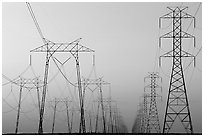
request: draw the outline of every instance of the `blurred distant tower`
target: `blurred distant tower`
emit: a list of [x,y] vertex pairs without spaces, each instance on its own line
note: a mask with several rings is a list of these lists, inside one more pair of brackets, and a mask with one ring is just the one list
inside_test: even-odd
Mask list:
[[147,132],[147,128],[148,114],[147,102],[148,104],[147,99],[148,96],[146,92],[144,92],[142,108],[143,112],[142,112],[141,127],[141,131],[140,129],[141,133],[146,133]]
[[[96,72],[95,59],[95,55],[93,55],[93,64],[92,68],[91,73],[90,73],[88,78],[83,78],[81,82],[82,85],[83,83],[83,93],[82,102],[84,105],[84,101],[86,90],[87,88],[93,92],[97,89],[99,90],[99,99],[96,101],[93,102],[98,102],[98,108],[96,118],[95,132],[97,132],[98,128],[99,114],[99,107],[101,106],[102,119],[103,123],[103,133],[107,133],[106,128],[105,112],[104,105],[103,94],[102,85],[109,85],[111,84],[102,80],[102,76],[101,78],[97,78]],[[90,85],[95,86],[97,86],[93,89],[88,86],[92,86]],[[94,75],[94,78],[91,78],[92,74]],[[81,127],[81,122],[80,125]]]
[[25,78],[19,77],[20,78],[13,82],[16,84],[20,86],[19,98],[18,102],[19,100],[18,104],[17,117],[16,123],[15,134],[19,133],[18,132],[19,124],[20,120],[21,106],[22,100],[22,96],[23,88],[27,88],[29,91],[34,87],[24,86],[27,85],[35,85],[37,91],[38,103],[39,110],[40,108],[39,91],[39,84],[43,82],[41,81],[40,81],[38,77],[36,77],[32,79]]
[[161,90],[161,85],[160,87],[157,83],[157,79],[161,79],[161,78],[157,73],[153,72],[151,73],[146,77],[145,76],[145,80],[148,79],[150,79],[150,85],[149,83],[146,87],[145,85],[145,90],[150,89],[150,102],[149,113],[147,121],[147,129],[146,133],[150,133],[154,132],[159,133],[161,132],[160,127],[158,112],[157,108],[157,104],[156,97],[157,99],[157,94],[156,92],[159,87]]
[[195,26],[195,17],[192,16],[185,12],[184,11],[189,7],[167,7],[170,11],[170,13],[166,14],[159,18],[159,28],[161,23],[161,19],[172,19],[173,29],[172,31],[167,33],[160,37],[159,42],[159,47],[161,44],[161,39],[164,38],[173,38],[172,42],[173,49],[170,51],[159,57],[171,57],[173,58],[173,62],[169,89],[167,102],[165,115],[163,129],[163,133],[169,133],[172,128],[172,127],[176,120],[176,118],[180,118],[179,119],[184,128],[187,134],[188,133],[193,133],[193,128],[192,123],[187,95],[185,83],[183,70],[182,63],[182,57],[193,57],[194,59],[194,66],[195,64],[195,56],[183,50],[182,49],[182,39],[185,38],[193,38],[194,42],[194,48],[195,46],[195,37],[183,31],[182,30],[182,19],[194,19],[194,28]]
[[132,130],[132,133],[141,133],[141,126],[142,122],[143,108],[142,103],[140,103],[139,106],[139,108],[137,112],[138,113],[135,120]]

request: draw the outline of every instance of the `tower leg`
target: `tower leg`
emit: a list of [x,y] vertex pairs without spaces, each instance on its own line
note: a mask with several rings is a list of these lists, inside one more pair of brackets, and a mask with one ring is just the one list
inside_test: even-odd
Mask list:
[[43,121],[44,111],[45,103],[47,88],[47,83],[48,75],[49,63],[50,55],[49,57],[49,53],[47,50],[46,62],[45,67],[44,82],[43,88],[42,99],[40,109],[40,115],[39,126],[38,133],[41,134],[43,133]]
[[17,115],[16,128],[15,132],[17,135],[18,131],[19,122],[20,114],[21,104],[22,90],[22,84],[21,82],[20,89],[19,97],[18,110]]

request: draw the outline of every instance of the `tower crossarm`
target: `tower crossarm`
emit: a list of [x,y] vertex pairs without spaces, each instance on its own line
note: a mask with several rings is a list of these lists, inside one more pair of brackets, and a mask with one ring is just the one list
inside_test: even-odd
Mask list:
[[30,89],[34,89],[37,87],[29,86],[25,86],[28,85],[32,85],[37,86],[39,87],[37,88],[42,87],[43,83],[43,81],[39,80],[39,77],[31,78],[24,78],[20,77],[14,81],[11,82],[17,85],[20,85],[25,88]]
[[[195,40],[195,36],[192,35],[188,33],[183,31],[179,32],[178,31],[176,35],[175,32],[171,31],[159,37],[159,47],[161,47],[161,41],[162,39],[171,38],[184,38],[188,39],[192,38],[193,40],[193,44],[195,48],[196,45]],[[182,34],[177,34],[180,33]]]
[[[179,37],[184,38],[194,38],[196,37],[186,32],[182,31],[181,31],[181,35],[175,35],[174,36],[173,31],[171,31],[167,33],[159,37],[161,38],[159,39],[164,38],[181,38]],[[180,33],[180,32],[176,32],[179,33]]]
[[[159,18],[159,28],[161,28],[161,19],[170,19],[174,18],[187,19],[192,19],[193,17],[194,23],[194,28],[195,26],[195,17],[183,11],[185,10],[189,7],[181,7],[175,6],[177,7],[167,7],[167,10],[168,8],[171,12],[168,13],[160,17]],[[174,16],[174,14],[176,11],[178,15],[180,12],[180,16]]]
[[66,97],[64,98],[56,98],[52,100],[48,101],[49,102],[71,102],[73,101]]
[[160,88],[162,87],[157,84],[154,85],[146,85],[145,88]]
[[195,57],[195,56],[187,52],[182,50],[181,52],[181,56],[180,54],[177,54],[173,55],[174,51],[173,53],[173,50],[170,51],[160,56],[161,57]]
[[[102,76],[101,78],[95,79],[87,79],[83,78],[83,81],[82,79],[81,84],[84,84],[85,88],[87,88],[93,92],[100,87],[100,83],[102,85],[110,85],[110,83],[106,82],[100,79],[102,79]],[[93,89],[90,88],[89,85],[95,85],[97,86]],[[76,84],[77,86],[77,83]]]
[[163,57],[167,58],[165,57],[174,57],[172,58],[179,57],[191,57],[195,60],[193,60],[194,62],[194,66],[195,66],[195,62],[196,56],[193,55],[185,51],[181,50],[181,51],[180,55],[179,53],[175,53],[172,49],[171,51],[167,52],[160,56],[159,57],[159,66],[161,66],[161,58]]
[[75,52],[93,52],[95,51],[91,49],[86,47],[81,44],[79,44],[79,41],[82,39],[80,38],[72,42],[68,43],[55,43],[50,41],[45,44],[30,51],[31,52],[69,52],[73,54],[75,54]]
[[[173,18],[172,13],[174,12],[170,12],[160,17],[159,19],[168,19]],[[181,18],[195,18],[193,16],[185,12],[182,12],[182,14]]]

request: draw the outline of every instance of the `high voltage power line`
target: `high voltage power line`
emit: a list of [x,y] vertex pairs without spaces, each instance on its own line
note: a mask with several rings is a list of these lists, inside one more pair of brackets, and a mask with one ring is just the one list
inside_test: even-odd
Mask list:
[[[11,79],[2,73],[3,78],[8,81],[1,85],[6,88],[7,85],[11,84],[10,90],[3,99],[3,101],[10,109],[6,111],[1,111],[5,114],[9,113],[13,111],[17,112],[16,120],[15,133],[18,134],[22,113],[25,118],[38,124],[38,134],[42,134],[46,132],[43,126],[45,121],[50,121],[52,125],[51,132],[54,135],[57,120],[60,120],[60,123],[66,123],[66,133],[70,134],[76,132],[74,131],[85,134],[88,133],[101,133],[106,134],[123,133],[127,133],[127,128],[120,113],[120,111],[116,101],[112,100],[111,91],[111,83],[103,81],[103,77],[98,77],[96,72],[95,55],[93,55],[93,62],[91,71],[88,75],[88,77],[82,77],[80,67],[79,54],[82,52],[93,52],[95,51],[81,44],[81,38],[75,40],[71,42],[59,43],[53,42],[45,38],[40,27],[30,3],[26,2],[27,7],[37,30],[43,43],[43,45],[32,50],[29,52],[42,52],[46,53],[45,66],[43,80],[40,80],[40,76],[37,76],[31,62],[31,54],[30,57],[30,65],[21,73],[16,78]],[[195,26],[195,18],[201,6],[200,2],[193,16],[184,11],[188,8],[183,6],[184,2],[179,6],[171,7],[167,7],[170,11],[170,12],[159,18],[159,27],[164,30],[172,26],[172,31],[159,37],[159,47],[156,51],[155,60],[153,70],[145,79],[149,79],[148,84],[144,88],[144,92],[142,96],[142,101],[139,102],[139,108],[132,128],[132,132],[138,134],[149,134],[153,133],[164,134],[170,134],[177,118],[182,125],[186,133],[190,134],[194,133],[192,121],[186,87],[190,85],[194,71],[193,69],[190,79],[189,84],[186,84],[184,77],[184,73],[194,61],[194,67],[195,65],[195,58],[202,52],[202,46],[200,47],[195,55],[183,50],[181,42],[183,38],[193,38],[194,46],[196,37],[183,31],[181,19],[192,19],[187,27],[186,31],[188,31],[194,20],[194,28]],[[161,95],[157,94],[157,88],[161,88],[157,80],[161,78],[159,75],[160,71],[168,78],[170,78],[170,82],[163,126],[162,128],[159,110],[158,108],[157,97],[161,97]],[[69,57],[63,62],[58,58],[53,55],[57,53],[68,52],[74,57],[76,74],[76,82],[71,81],[71,79],[66,73],[65,64],[70,61],[71,57]],[[173,61],[171,75],[166,74],[161,67],[160,60],[161,57],[172,57]],[[172,48],[173,50],[166,52],[161,46],[161,39],[171,38],[173,42]],[[28,111],[23,111],[22,104],[28,97],[28,93],[32,99],[28,100],[33,103],[34,107]],[[54,79],[60,97],[55,96],[51,97],[50,90],[48,87]],[[48,75],[51,61],[52,59],[58,71],[49,79]],[[163,28],[161,26],[161,19],[172,19],[172,21]],[[62,82],[57,81],[57,77],[60,73],[66,85],[63,89],[60,85]],[[182,57],[193,58],[187,66],[183,65]],[[20,87],[18,100],[13,91],[13,85]],[[23,75],[30,69],[34,77],[30,78],[24,78]],[[105,91],[102,86],[106,84],[109,89],[109,95],[105,97]],[[11,106],[11,102],[7,101],[12,95],[16,104]],[[26,114],[32,112],[33,115],[37,116],[37,118],[32,118]],[[28,90],[26,94],[23,98],[24,89]],[[160,56],[160,50],[166,53]],[[159,57],[159,69],[158,71],[157,62]],[[69,95],[66,95],[64,91],[68,91]],[[33,91],[36,91],[35,96],[33,96]],[[35,120],[39,118],[39,123]],[[66,99],[71,97],[71,100]]]

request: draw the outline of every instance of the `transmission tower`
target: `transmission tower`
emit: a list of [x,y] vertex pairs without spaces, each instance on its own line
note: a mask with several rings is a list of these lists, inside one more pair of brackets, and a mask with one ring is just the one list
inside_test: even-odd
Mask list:
[[52,133],[54,133],[55,123],[56,112],[57,108],[57,104],[60,103],[64,103],[66,107],[67,119],[67,120],[68,133],[71,133],[71,130],[69,118],[69,109],[68,105],[69,107],[69,102],[73,102],[70,100],[66,97],[67,98],[53,98],[55,99],[48,102],[53,103],[54,101],[54,106],[53,111],[54,109],[53,114],[53,120],[52,129]]
[[18,107],[17,115],[16,126],[15,132],[16,134],[18,133],[19,121],[20,117],[21,103],[22,94],[23,88],[25,88],[29,90],[29,92],[32,88],[33,89],[35,88],[30,86],[24,86],[27,85],[32,85],[36,86],[38,101],[38,106],[40,105],[39,102],[40,104],[39,95],[39,85],[40,81],[38,77],[32,79],[24,78],[20,77],[20,78],[12,82],[14,83],[15,83],[15,84],[20,86],[19,98]]
[[[113,133],[113,121],[112,116],[113,118],[112,114],[113,116],[112,111],[112,103],[116,103],[116,101],[111,99],[111,95],[109,98],[105,99],[103,99],[103,102],[107,103],[107,107],[106,110],[109,111],[109,122],[108,120],[109,123],[108,128],[108,132],[111,133]],[[109,129],[111,128],[111,132],[110,131]]]
[[[97,105],[99,105],[98,108],[98,112],[99,110],[100,105],[101,107],[102,112],[103,126],[103,133],[106,133],[106,126],[105,113],[103,101],[103,96],[102,85],[110,85],[110,83],[103,81],[102,78],[97,78],[95,64],[95,55],[93,55],[93,62],[92,69],[88,77],[88,78],[83,78],[81,83],[83,86],[83,97],[82,102],[84,105],[85,92],[87,88],[91,91],[93,92],[98,89],[99,89],[99,92],[100,96],[99,94],[100,100],[99,98],[100,103]],[[95,132],[97,131],[98,125],[98,115],[97,113],[96,120]],[[92,86],[94,85],[95,86],[94,89],[90,88],[89,86],[93,85]],[[90,78],[92,75],[93,74],[94,74],[94,78]]]
[[103,101],[102,87],[102,83],[103,85],[107,84],[111,84],[103,81],[102,82],[102,78],[101,77],[99,81],[99,85],[100,99],[102,112],[103,122],[103,127],[104,125],[103,129],[103,133],[106,133],[106,127],[105,114],[104,106]]
[[158,88],[162,89],[161,88],[157,83],[157,79],[161,79],[161,78],[158,74],[158,73],[153,72],[151,73],[146,77],[145,76],[145,80],[148,79],[150,79],[150,85],[149,83],[146,87],[145,85],[145,92],[148,92],[148,89],[150,89],[150,104],[148,117],[147,124],[146,133],[153,133],[151,132],[161,133],[159,119],[157,107],[157,102],[156,100],[157,94],[156,92]]
[[143,107],[142,103],[139,103],[139,110],[138,108],[137,113],[135,121],[132,128],[132,133],[142,133],[141,129],[142,125],[142,121],[143,111]]
[[112,106],[113,116],[113,121],[115,129],[115,133],[119,133],[120,131],[119,132],[120,128],[119,130],[120,125],[119,118],[119,110],[117,106],[117,103],[113,108]]
[[183,50],[182,49],[182,39],[185,38],[189,38],[187,39],[193,38],[194,42],[194,48],[195,46],[195,37],[182,30],[182,19],[194,19],[194,28],[195,26],[195,17],[185,12],[184,11],[189,7],[167,7],[170,11],[169,13],[159,18],[159,28],[161,24],[161,19],[172,19],[173,24],[172,31],[167,33],[160,37],[159,42],[159,46],[161,46],[161,39],[164,38],[171,38],[173,42],[172,46],[172,50],[168,52],[161,56],[159,57],[172,57],[173,59],[172,69],[171,74],[170,83],[167,102],[163,128],[163,133],[169,133],[176,119],[179,118],[180,121],[184,128],[187,134],[188,133],[193,133],[193,127],[190,112],[186,88],[182,63],[182,58],[185,57],[193,57],[194,59],[194,66],[195,64],[195,56]]
[[79,43],[81,39],[81,38],[69,43],[56,43],[49,40],[44,37],[39,25],[36,19],[30,4],[28,2],[26,3],[33,20],[38,31],[44,44],[44,45],[41,46],[30,51],[31,52],[42,52],[46,53],[45,69],[44,78],[44,83],[42,97],[40,113],[39,127],[38,132],[40,134],[44,133],[43,132],[43,120],[45,103],[47,88],[48,73],[50,58],[54,56],[52,55],[57,52],[60,53],[67,52],[71,53],[74,58],[75,58],[77,74],[77,78],[79,94],[79,103],[81,116],[80,117],[80,122],[82,125],[82,132],[85,133],[86,131],[85,125],[84,108],[82,101],[82,89],[80,72],[79,55],[79,53],[84,52],[94,52],[94,51],[84,46]]
[[102,121],[103,123],[103,133],[106,133],[106,125],[105,110],[104,104],[105,100],[104,102],[102,94],[101,92],[103,91],[100,91],[100,96],[98,100],[94,101],[95,102],[99,103],[98,104],[96,118],[95,129],[95,133],[97,133],[98,127],[99,114],[100,106],[101,106]]

